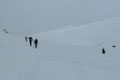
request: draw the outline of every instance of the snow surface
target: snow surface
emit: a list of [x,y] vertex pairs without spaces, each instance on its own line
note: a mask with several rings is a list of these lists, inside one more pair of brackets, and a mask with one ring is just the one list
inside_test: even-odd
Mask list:
[[[38,37],[39,43],[39,45],[37,49],[34,48],[34,44],[31,48],[28,42],[25,42],[24,37],[15,34],[9,33],[0,32],[0,80],[119,80],[120,78],[120,53],[120,36],[119,38],[120,30],[120,18],[116,18],[108,20],[107,20],[90,24],[88,24],[80,26],[73,26],[61,29],[52,30],[52,31],[45,32],[35,35],[33,35],[34,39]],[[106,51],[106,54],[102,54],[102,48],[104,47]],[[116,48],[111,47],[116,44]]]

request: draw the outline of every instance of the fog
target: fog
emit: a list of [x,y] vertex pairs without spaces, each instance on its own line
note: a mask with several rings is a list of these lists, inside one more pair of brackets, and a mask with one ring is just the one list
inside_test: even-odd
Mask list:
[[64,27],[72,25],[77,26],[77,25],[81,25],[102,20],[120,16],[120,9],[119,11],[120,5],[120,1],[118,0],[0,0],[0,28],[5,28],[7,29],[11,32],[16,33],[22,35],[34,34],[37,33],[42,32],[53,29],[58,28]]

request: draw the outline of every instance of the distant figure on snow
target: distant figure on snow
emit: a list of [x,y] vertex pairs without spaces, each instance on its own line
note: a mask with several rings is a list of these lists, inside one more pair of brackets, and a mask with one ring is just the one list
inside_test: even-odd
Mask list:
[[102,53],[105,54],[106,52],[104,48],[102,48]]
[[35,48],[37,48],[38,44],[38,39],[36,39],[34,40]]
[[33,38],[31,37],[27,38],[29,39],[30,46],[32,46],[32,44]]

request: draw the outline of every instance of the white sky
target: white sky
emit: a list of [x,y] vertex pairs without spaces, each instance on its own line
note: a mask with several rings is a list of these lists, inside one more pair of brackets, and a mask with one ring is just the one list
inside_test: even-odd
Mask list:
[[17,30],[21,30],[21,33],[18,34],[31,33],[35,33],[44,31],[55,28],[62,27],[70,25],[79,25],[88,23],[105,19],[109,18],[114,17],[120,16],[120,9],[119,11],[120,5],[120,1],[118,0],[0,0],[0,25],[10,30],[10,31],[17,32]]

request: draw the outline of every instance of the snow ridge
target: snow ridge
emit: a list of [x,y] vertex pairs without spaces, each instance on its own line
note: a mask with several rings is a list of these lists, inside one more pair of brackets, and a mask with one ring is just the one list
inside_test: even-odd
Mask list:
[[[120,71],[119,69],[120,65],[119,60],[120,54],[120,41],[119,43],[120,37],[119,39],[120,29],[120,18],[116,18],[114,19],[108,20],[94,23],[80,26],[72,27],[68,27],[64,29],[59,29],[51,31],[45,32],[35,35],[31,36],[35,39],[36,37],[39,41],[39,45],[37,49],[34,48],[34,46],[30,47],[29,42],[25,42],[24,37],[22,36],[15,35],[11,33],[8,33],[0,32],[0,37],[1,35],[0,42],[0,80],[119,80],[120,78]],[[105,48],[106,52],[105,54],[102,54],[102,50],[103,46]],[[116,48],[111,46],[116,45]]]

